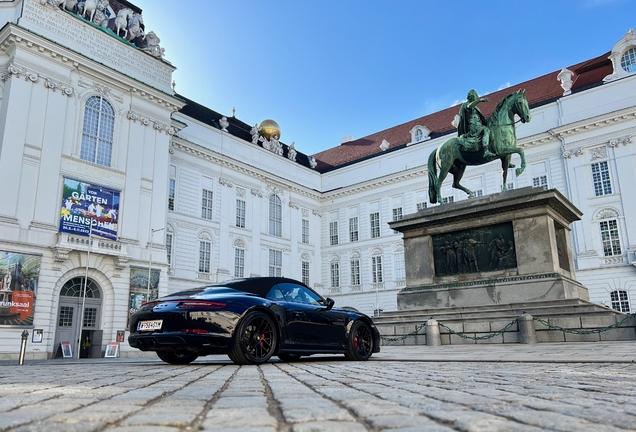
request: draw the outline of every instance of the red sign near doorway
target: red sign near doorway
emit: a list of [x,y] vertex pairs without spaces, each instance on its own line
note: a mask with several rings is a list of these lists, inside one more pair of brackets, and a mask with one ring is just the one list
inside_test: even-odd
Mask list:
[[24,321],[28,317],[31,315],[33,308],[33,299],[34,297],[33,292],[19,291],[12,291],[12,299],[10,309],[10,313],[20,315],[20,321]]

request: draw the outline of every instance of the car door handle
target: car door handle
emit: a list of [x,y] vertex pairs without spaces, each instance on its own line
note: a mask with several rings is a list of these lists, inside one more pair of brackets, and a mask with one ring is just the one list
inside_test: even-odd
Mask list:
[[300,311],[294,311],[296,312],[292,312],[292,316],[295,317],[301,317],[305,315],[305,313]]

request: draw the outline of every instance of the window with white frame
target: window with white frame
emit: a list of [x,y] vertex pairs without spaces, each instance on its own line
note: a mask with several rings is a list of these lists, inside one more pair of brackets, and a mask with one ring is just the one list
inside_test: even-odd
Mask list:
[[269,249],[269,276],[274,277],[282,277],[282,251],[279,250]]
[[213,201],[213,192],[207,189],[202,189],[201,217],[210,220],[212,219]]
[[404,252],[398,252],[394,254],[395,280],[401,281],[406,279],[405,268],[405,256]]
[[507,189],[510,190],[514,190],[515,186],[514,182],[508,182],[507,185]]
[[340,275],[339,262],[335,261],[330,263],[330,272],[331,288],[335,288],[340,286]]
[[168,198],[168,210],[174,211],[175,207],[176,180],[176,166],[172,165],[171,164],[170,169],[169,189]]
[[302,223],[301,240],[303,244],[309,244],[309,220],[307,219],[302,219]]
[[301,282],[306,285],[309,286],[309,262],[307,261],[302,261],[301,264]]
[[[392,220],[395,221],[401,220],[403,218],[402,207],[392,208]],[[400,232],[396,230],[392,231],[396,234]]]
[[235,260],[234,273],[234,277],[239,278],[244,278],[245,262],[245,250],[241,248],[235,248]]
[[612,194],[612,189],[610,176],[607,161],[604,161],[591,164],[592,175],[594,187],[595,196],[601,196],[605,195]]
[[419,211],[427,208],[427,202],[420,202],[416,204],[417,211]]
[[548,184],[547,175],[539,175],[541,176],[533,177],[533,186],[536,187],[541,187],[547,190],[548,188]]
[[627,72],[631,73],[636,72],[636,48],[632,47],[625,51],[621,57],[621,67]]
[[443,197],[442,202],[445,204],[453,203],[454,201],[454,196],[446,196],[448,197]]
[[199,273],[210,273],[211,253],[211,242],[207,241],[200,241],[199,267]]
[[166,240],[166,245],[167,257],[168,265],[171,265],[172,257],[173,233],[168,233],[167,232],[165,242]]
[[358,223],[358,218],[357,216],[355,217],[351,217],[349,220],[349,234],[350,242],[354,242],[359,240]]
[[245,228],[246,212],[246,203],[244,200],[238,199],[236,201],[236,226],[241,228]]
[[474,197],[482,197],[483,195],[483,189],[479,189],[474,191],[473,192]]
[[601,238],[604,256],[617,256],[622,254],[618,229],[617,219],[611,219],[613,220],[601,221],[600,226]]
[[111,167],[111,161],[113,146],[115,118],[115,112],[111,104],[104,98],[100,96],[92,96],[86,100],[85,107],[80,156],[80,159],[108,167]]
[[358,286],[361,284],[360,273],[360,261],[358,258],[354,258],[350,260],[350,282],[352,286]]
[[334,221],[329,223],[330,241],[330,245],[338,245],[338,221]]
[[376,238],[380,237],[380,219],[379,212],[375,212],[370,214],[370,230],[371,238]]
[[375,283],[382,283],[383,281],[382,263],[382,259],[381,255],[376,255],[371,257],[372,263],[372,282]]
[[275,236],[282,237],[282,206],[280,198],[276,195],[271,195],[269,199],[269,234]]
[[629,313],[630,311],[630,307],[629,302],[628,295],[627,291],[623,290],[615,290],[610,293],[611,305],[612,309],[622,312]]

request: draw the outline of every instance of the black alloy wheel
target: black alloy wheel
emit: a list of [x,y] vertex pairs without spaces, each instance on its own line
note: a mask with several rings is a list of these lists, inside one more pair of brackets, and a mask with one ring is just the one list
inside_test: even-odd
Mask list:
[[301,356],[300,354],[292,353],[279,353],[277,355],[280,360],[286,362],[292,362],[300,360]]
[[347,360],[351,360],[366,361],[371,357],[373,349],[373,338],[370,327],[365,323],[361,321],[356,321],[353,325],[349,337],[349,342],[347,352],[344,353]]
[[257,364],[261,364],[267,362],[271,357],[276,349],[278,337],[276,326],[270,317],[266,314],[262,312],[257,311],[247,314],[239,324],[236,330],[233,345],[228,355],[233,362],[240,365]]
[[180,353],[156,351],[156,355],[163,361],[169,364],[181,365],[188,364],[192,362],[198,358],[198,355],[193,353],[187,352],[178,352]]

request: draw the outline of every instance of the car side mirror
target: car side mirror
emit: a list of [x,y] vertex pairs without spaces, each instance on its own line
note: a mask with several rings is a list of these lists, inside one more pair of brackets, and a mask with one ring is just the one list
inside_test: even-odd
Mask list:
[[334,307],[335,303],[335,301],[331,298],[326,298],[324,302],[324,304],[326,308],[326,310],[330,310]]

